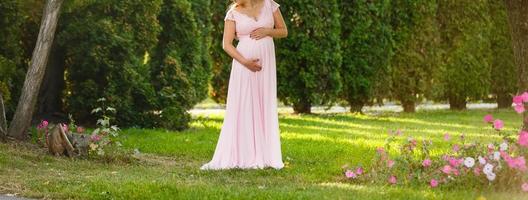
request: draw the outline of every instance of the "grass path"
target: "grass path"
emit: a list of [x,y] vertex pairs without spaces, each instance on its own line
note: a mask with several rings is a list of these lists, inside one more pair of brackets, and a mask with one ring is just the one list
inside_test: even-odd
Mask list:
[[524,199],[523,194],[509,191],[495,192],[487,190],[446,188],[430,189],[424,186],[397,186],[366,184],[360,185],[346,183],[342,180],[340,167],[345,163],[368,165],[374,154],[374,148],[382,145],[389,129],[402,129],[405,135],[417,138],[431,138],[436,145],[434,152],[438,155],[448,150],[448,144],[441,142],[442,135],[447,132],[454,136],[462,134],[471,139],[486,141],[495,138],[482,121],[482,116],[491,112],[495,117],[503,119],[507,130],[514,131],[521,123],[520,118],[513,111],[475,110],[461,112],[441,111],[424,111],[414,114],[386,113],[375,115],[330,114],[318,115],[302,115],[280,114],[280,123],[283,157],[287,167],[279,171],[271,169],[260,170],[199,171],[199,167],[210,159],[214,150],[222,122],[222,115],[199,116],[194,120],[190,129],[182,132],[171,132],[164,130],[126,129],[120,139],[126,148],[142,151],[139,163],[105,163],[57,158],[46,155],[44,151],[28,144],[0,144],[0,193],[18,193],[24,196],[37,198],[108,199],[198,199],[230,199],[234,198],[253,199],[443,199],[475,199],[481,195],[489,199]]

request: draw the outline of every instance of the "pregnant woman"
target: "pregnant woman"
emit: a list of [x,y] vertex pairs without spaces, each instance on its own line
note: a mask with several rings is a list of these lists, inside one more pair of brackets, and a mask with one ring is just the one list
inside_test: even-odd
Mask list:
[[[272,0],[235,0],[226,14],[223,41],[223,48],[233,59],[229,82],[225,117],[214,155],[211,161],[200,168],[208,170],[230,169],[234,168],[247,169],[259,169],[270,167],[277,169],[283,168],[278,121],[277,104],[277,92],[275,50],[273,38],[282,38],[287,36],[287,31],[285,23],[279,9],[279,4]],[[237,47],[233,46],[233,41],[236,37],[239,41]]]

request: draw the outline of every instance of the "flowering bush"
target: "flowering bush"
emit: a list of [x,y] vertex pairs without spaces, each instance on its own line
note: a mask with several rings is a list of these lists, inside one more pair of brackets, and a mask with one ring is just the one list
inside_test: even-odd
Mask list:
[[[485,115],[484,122],[492,126],[493,132],[501,136],[501,140],[490,143],[467,142],[463,135],[459,138],[459,142],[454,141],[449,152],[442,155],[433,157],[430,153],[433,142],[429,140],[418,141],[410,137],[399,146],[395,143],[402,138],[402,130],[390,131],[384,147],[377,147],[376,156],[370,169],[364,171],[361,167],[361,173],[357,173],[357,169],[347,165],[343,166],[345,178],[349,181],[358,182],[384,182],[392,185],[401,184],[426,184],[433,188],[445,185],[453,185],[457,183],[467,185],[489,185],[493,187],[513,186],[518,187],[521,191],[528,192],[528,169],[526,163],[526,157],[528,157],[528,133],[525,129],[517,133],[510,133],[503,131],[504,125],[503,121],[499,119],[494,119],[492,115]],[[514,108],[517,113],[525,112],[524,106],[528,101],[528,91],[513,98]],[[386,152],[394,148],[399,148],[399,154],[393,157]],[[442,137],[446,141],[454,140],[448,132]]]
[[[87,141],[88,151],[88,155],[94,156],[95,155],[102,156],[106,154],[105,152],[113,146],[121,147],[120,143],[115,141],[116,136],[117,137],[120,130],[117,126],[111,125],[110,120],[112,119],[111,114],[115,114],[116,110],[113,108],[105,105],[106,99],[101,98],[97,101],[101,104],[99,107],[92,110],[92,114],[98,115],[99,117],[96,124],[97,126],[95,130],[90,134],[86,134],[86,128],[79,126],[78,127],[70,114],[70,122],[67,124],[61,124],[64,131],[67,133],[69,140],[85,140],[84,138],[88,137]],[[39,143],[46,139],[51,128],[48,121],[44,120],[37,126],[38,135],[38,139]]]

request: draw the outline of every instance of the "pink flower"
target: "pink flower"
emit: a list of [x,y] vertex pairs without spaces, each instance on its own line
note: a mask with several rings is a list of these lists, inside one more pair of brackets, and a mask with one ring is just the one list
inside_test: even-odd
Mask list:
[[518,140],[518,144],[524,147],[528,147],[528,132],[524,131],[520,131],[522,132],[519,134]]
[[67,124],[63,124],[61,125],[64,131],[64,132],[68,133],[69,131],[68,125]]
[[37,127],[37,129],[43,129],[47,128],[48,124],[49,125],[48,121],[44,120],[42,121],[41,122]]
[[82,127],[80,126],[78,128],[77,126],[77,131],[78,133],[82,133],[86,130]]
[[376,149],[377,153],[381,155],[385,153],[385,151],[383,147],[379,147]]
[[525,110],[525,106],[521,104],[522,105],[515,105],[514,108],[517,113],[519,113],[519,114],[524,112]]
[[477,176],[479,176],[481,172],[481,171],[480,167],[475,167],[473,170],[474,174]]
[[388,182],[391,184],[396,184],[397,182],[397,178],[393,175],[389,177]]
[[491,143],[490,142],[487,146],[489,151],[491,151],[495,150],[495,146]]
[[526,164],[525,158],[522,156],[515,158],[510,157],[509,155],[503,152],[501,152],[501,154],[503,158],[506,162],[510,168],[515,169],[519,169],[520,171],[524,171],[527,169]]
[[487,123],[492,123],[493,121],[493,116],[490,114],[484,116],[484,121]]
[[423,159],[422,165],[423,167],[427,167],[431,166],[432,162],[430,159],[425,159],[424,161]]
[[524,92],[524,93],[519,96],[521,96],[524,103],[528,102],[528,92]]
[[444,136],[444,140],[446,141],[450,140],[450,135],[447,133],[445,133]]
[[436,179],[431,179],[430,184],[431,187],[433,188],[437,187],[439,183],[438,182]]
[[348,178],[352,178],[353,179],[357,178],[357,175],[353,172],[349,170],[348,169],[345,173],[345,176]]
[[416,139],[412,138],[408,138],[408,142],[413,146],[416,146],[417,144],[417,143]]
[[453,167],[457,167],[463,163],[464,161],[464,159],[460,159],[452,158],[452,157],[448,159],[449,164]]
[[452,169],[452,173],[456,176],[460,175],[460,174],[459,170],[455,169]]
[[497,121],[496,119],[493,123],[493,127],[497,130],[501,130],[504,126],[504,124],[502,120],[497,119]]
[[364,174],[362,173],[364,172],[363,168],[359,167],[357,168],[355,173],[358,175]]
[[526,161],[524,157],[525,156],[520,156],[515,159],[515,166],[521,171],[525,171],[527,170]]
[[393,130],[389,130],[389,136],[394,136],[392,135],[397,136],[401,136],[403,132],[404,131],[402,131],[399,129],[395,131]]
[[97,135],[98,134],[94,134],[91,136],[91,140],[95,142],[97,142],[101,140],[101,136]]
[[453,144],[453,150],[454,152],[458,152],[460,149],[459,145],[455,144],[454,146]]
[[388,160],[387,162],[387,166],[388,168],[392,168],[394,166],[395,162],[392,160]]
[[514,96],[512,100],[514,104],[518,105],[523,104],[523,96],[521,95],[517,95],[519,96]]
[[523,192],[528,192],[528,183],[523,183],[521,187]]
[[445,165],[441,170],[442,172],[446,174],[450,174],[452,170],[451,166],[447,165]]

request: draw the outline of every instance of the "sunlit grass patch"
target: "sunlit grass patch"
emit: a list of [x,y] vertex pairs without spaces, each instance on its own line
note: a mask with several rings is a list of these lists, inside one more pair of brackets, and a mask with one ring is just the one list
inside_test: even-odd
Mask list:
[[[103,163],[77,159],[57,158],[47,155],[45,151],[34,146],[6,144],[0,144],[0,180],[9,180],[0,182],[0,193],[18,193],[29,197],[59,199],[63,198],[84,199],[192,199],[200,198],[219,199],[243,198],[248,199],[433,199],[475,199],[482,195],[488,199],[523,199],[522,195],[515,192],[495,192],[491,190],[472,190],[432,189],[420,186],[393,186],[367,183],[355,184],[343,181],[341,165],[347,164],[368,166],[372,161],[376,147],[383,146],[390,130],[403,130],[402,141],[410,137],[418,139],[430,139],[434,142],[433,156],[438,155],[450,150],[451,144],[442,140],[443,134],[449,132],[454,141],[463,134],[470,140],[485,142],[497,138],[481,118],[486,114],[491,113],[496,117],[504,120],[507,131],[514,131],[522,123],[513,111],[477,110],[454,112],[440,110],[419,112],[414,114],[386,113],[365,115],[351,114],[325,114],[305,115],[279,114],[283,159],[287,165],[284,169],[207,171],[202,171],[198,168],[212,157],[223,121],[223,115],[218,113],[196,115],[188,130],[177,132],[160,129],[125,129],[119,139],[127,149],[137,149],[140,153],[137,163]],[[399,154],[397,150],[390,150],[391,155]],[[518,191],[517,187],[511,191]]]

